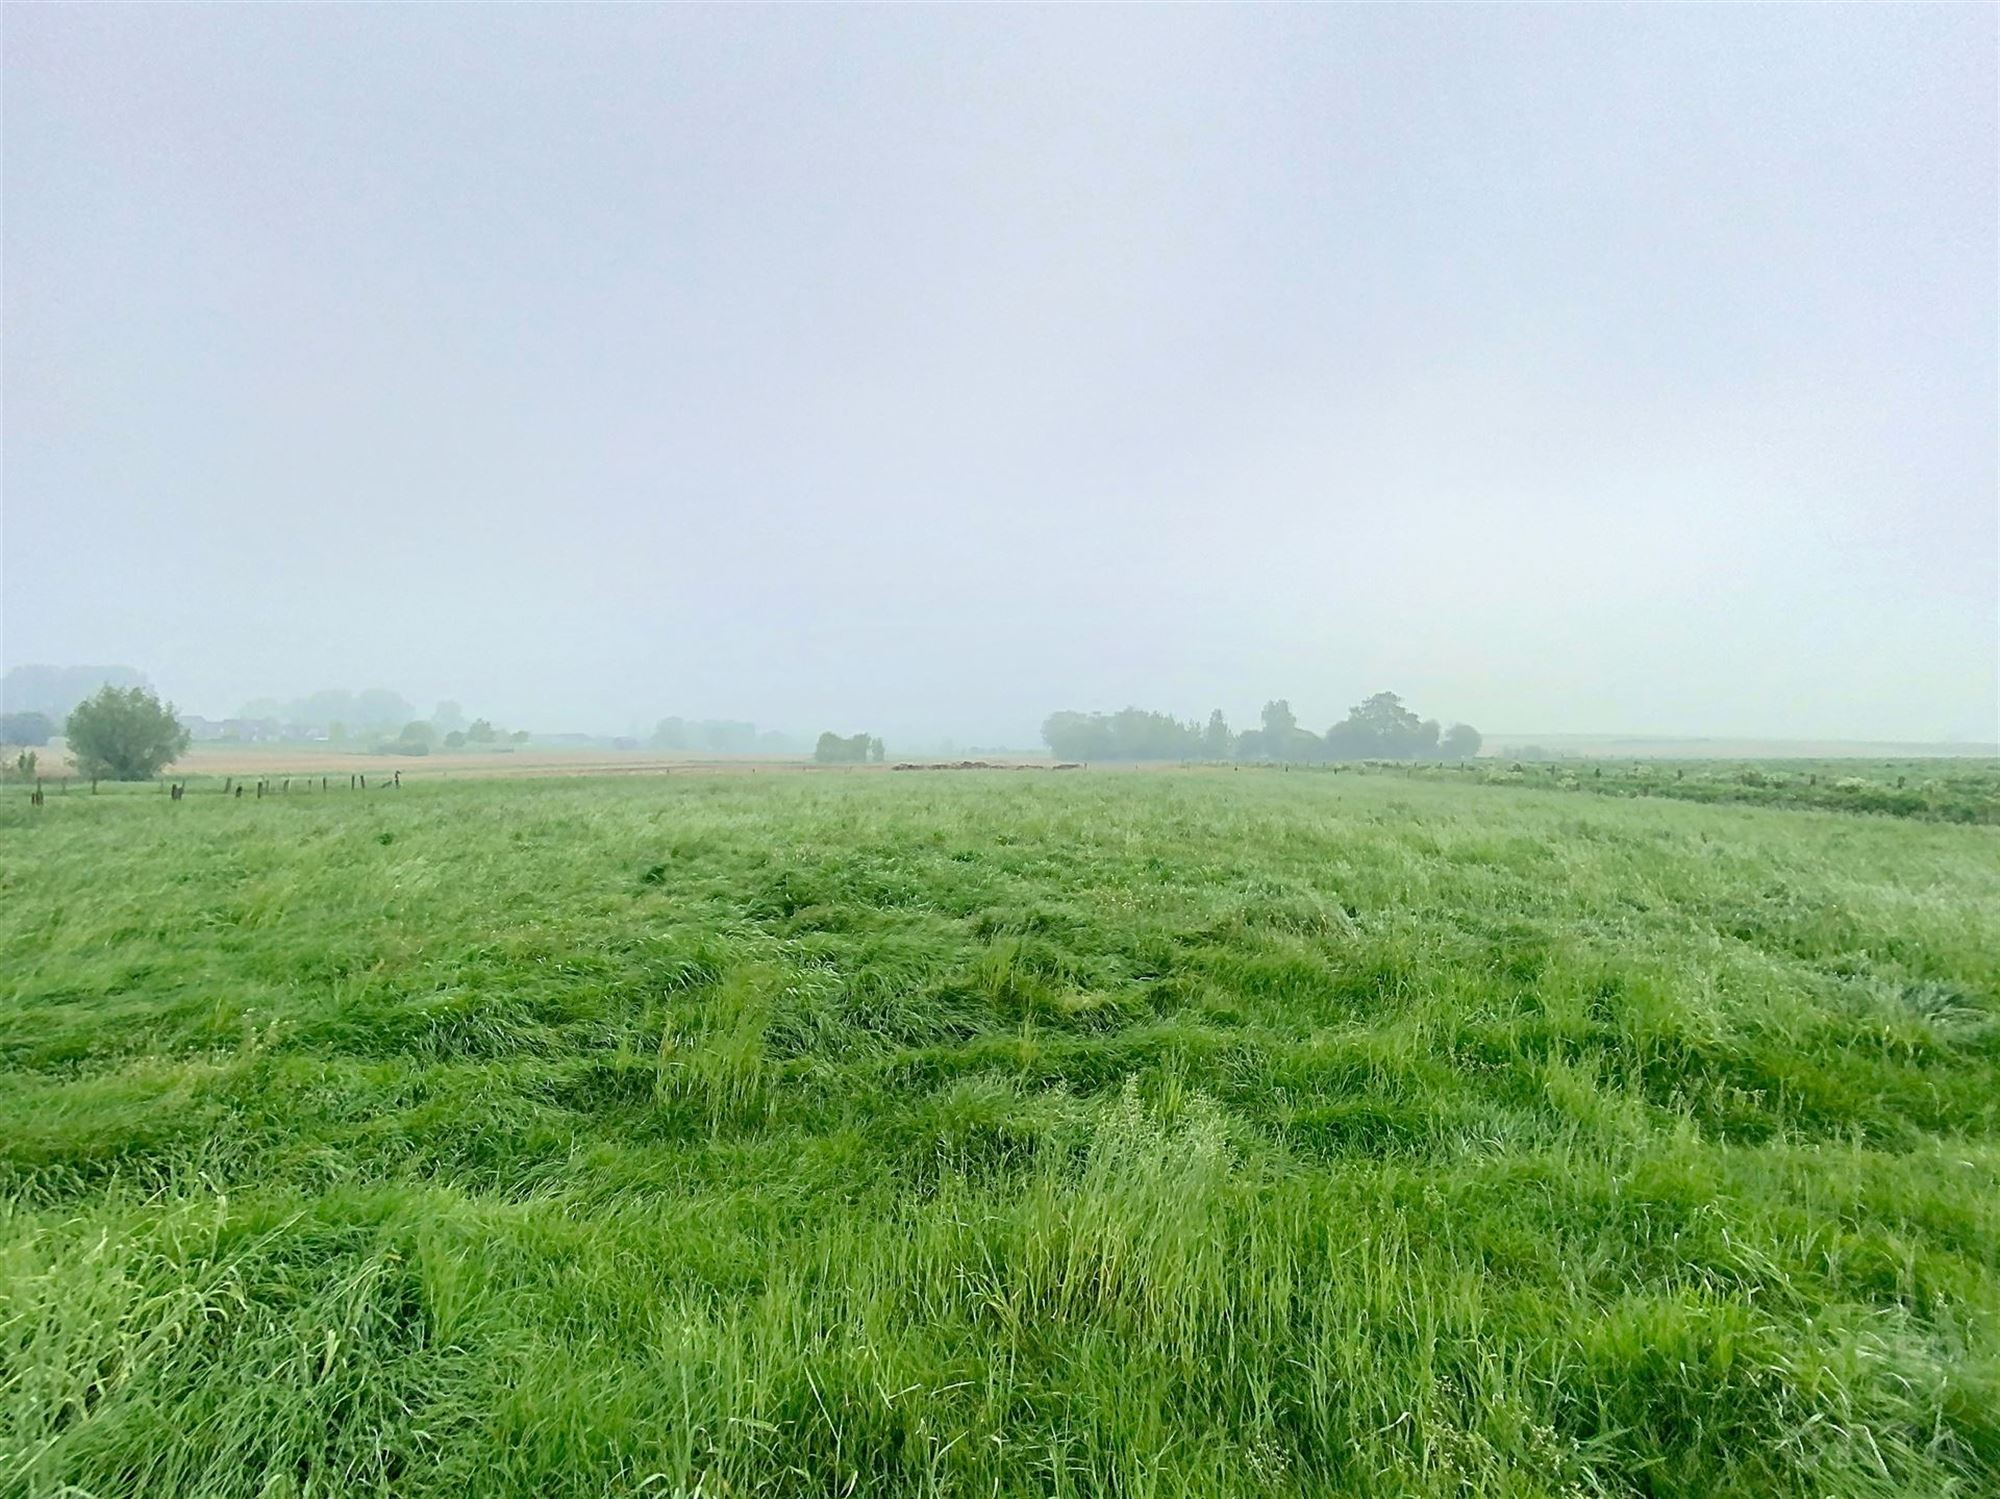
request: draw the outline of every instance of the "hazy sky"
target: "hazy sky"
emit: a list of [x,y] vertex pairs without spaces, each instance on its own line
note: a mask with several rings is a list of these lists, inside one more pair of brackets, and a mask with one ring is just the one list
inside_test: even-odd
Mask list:
[[1049,709],[1141,705],[1243,720],[1281,693],[1315,729],[1376,688],[1490,729],[1917,738],[2000,733],[2000,222],[1995,7],[838,9],[13,6],[4,11],[4,660],[130,662],[194,712],[325,686],[384,686],[541,729],[625,730],[668,713],[1025,744]]

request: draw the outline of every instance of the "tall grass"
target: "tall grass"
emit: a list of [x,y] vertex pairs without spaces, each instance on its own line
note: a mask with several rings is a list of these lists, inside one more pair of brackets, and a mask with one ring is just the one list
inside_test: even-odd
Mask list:
[[852,1494],[1982,1495],[2000,1493],[2000,844],[1989,827],[1491,789],[1460,779],[1219,773],[908,775],[463,784],[280,798],[80,796],[0,808],[0,1495]]
[[2000,825],[2000,762],[1989,758],[1887,760],[1797,759],[1754,761],[1700,760],[1642,762],[1627,760],[1510,761],[1503,756],[1493,762],[1340,768],[1438,778],[1476,778],[1481,784],[1558,789],[1618,797],[1658,796],[1705,803],[1792,807],[1972,824]]

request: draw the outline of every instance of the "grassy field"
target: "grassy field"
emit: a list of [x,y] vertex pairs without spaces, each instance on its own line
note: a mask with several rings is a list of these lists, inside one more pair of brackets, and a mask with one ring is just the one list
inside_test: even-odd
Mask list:
[[467,782],[241,801],[211,793],[0,798],[0,1495],[517,1495],[1996,1495],[2000,1472],[2000,829],[1840,811],[1710,804],[1449,776],[1219,772],[930,773]]
[[1833,760],[1532,762],[1487,760],[1459,765],[1370,766],[1364,773],[1451,779],[1472,776],[1487,784],[1569,791],[1617,797],[1659,797],[1708,803],[1808,808],[2000,826],[2000,761],[1967,757],[1954,760],[1899,760],[1864,762]]

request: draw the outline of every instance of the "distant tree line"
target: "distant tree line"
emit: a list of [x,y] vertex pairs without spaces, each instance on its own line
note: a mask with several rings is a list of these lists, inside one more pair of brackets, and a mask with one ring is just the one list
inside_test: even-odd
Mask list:
[[46,714],[39,711],[23,711],[0,714],[0,745],[31,747],[44,747],[55,733],[55,722]]
[[[244,704],[237,715],[238,720],[258,724],[277,723],[287,731],[283,737],[302,737],[302,731],[331,736],[336,728],[346,735],[389,732],[416,718],[418,713],[402,695],[384,688],[372,688],[357,692],[341,689],[324,689],[290,701],[264,697]],[[440,704],[441,710],[452,705]]]
[[449,752],[488,749],[503,749],[524,743],[531,737],[526,730],[507,732],[483,717],[461,727],[454,727],[440,734],[440,725],[445,722],[463,722],[455,704],[440,704],[440,712],[430,720],[411,720],[396,738],[382,740],[374,746],[377,753],[423,756],[440,747]]
[[651,749],[669,752],[700,753],[721,756],[795,753],[803,748],[801,741],[778,730],[761,730],[754,722],[723,720],[689,720],[679,717],[669,717],[658,721],[650,741]]
[[[1222,740],[1212,742],[1207,731],[1199,722],[1178,720],[1168,714],[1132,708],[1109,714],[1066,711],[1051,714],[1043,726],[1043,738],[1058,759],[1076,760],[1228,758],[1227,725],[1222,724]],[[1219,712],[1210,719],[1211,725],[1221,723]],[[1219,750],[1211,750],[1212,743],[1221,745]]]
[[[371,688],[359,692],[328,688],[291,700],[261,698],[245,703],[234,718],[212,719],[189,713],[181,718],[196,743],[316,743],[385,753],[426,754],[434,747],[463,748],[468,742],[468,726],[462,709],[455,702],[441,702],[430,719],[424,719],[402,695],[384,688]],[[510,734],[494,728],[489,741],[501,747],[528,739],[524,730]]]
[[1287,699],[1272,700],[1263,707],[1259,728],[1232,733],[1221,710],[1215,710],[1206,721],[1179,720],[1168,714],[1131,708],[1115,713],[1056,712],[1044,721],[1043,737],[1053,754],[1064,760],[1261,760],[1295,762],[1391,760],[1463,760],[1477,755],[1483,741],[1477,730],[1463,722],[1444,727],[1437,720],[1420,718],[1393,692],[1377,692],[1320,735],[1301,727]]
[[244,705],[236,719],[211,720],[189,715],[184,719],[196,742],[316,743],[370,750],[377,754],[428,755],[435,750],[506,749],[526,742],[531,736],[524,730],[507,731],[484,717],[469,722],[458,702],[441,701],[429,718],[423,718],[402,695],[380,687],[357,692],[328,688],[294,700],[258,699]]

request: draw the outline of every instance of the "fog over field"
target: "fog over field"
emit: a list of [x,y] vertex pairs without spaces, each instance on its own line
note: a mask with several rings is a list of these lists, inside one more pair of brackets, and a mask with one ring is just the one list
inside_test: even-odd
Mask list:
[[1032,745],[1046,713],[1142,707],[1245,724],[1281,694],[1315,731],[1383,688],[1440,717],[1518,733],[1990,741],[2000,718],[2000,520],[1996,520],[1996,12],[1991,8],[753,10],[14,7],[4,14],[4,663],[129,662],[186,710],[214,716],[331,687],[391,687],[423,710],[448,697],[504,725],[644,734],[664,714],[933,743]]

